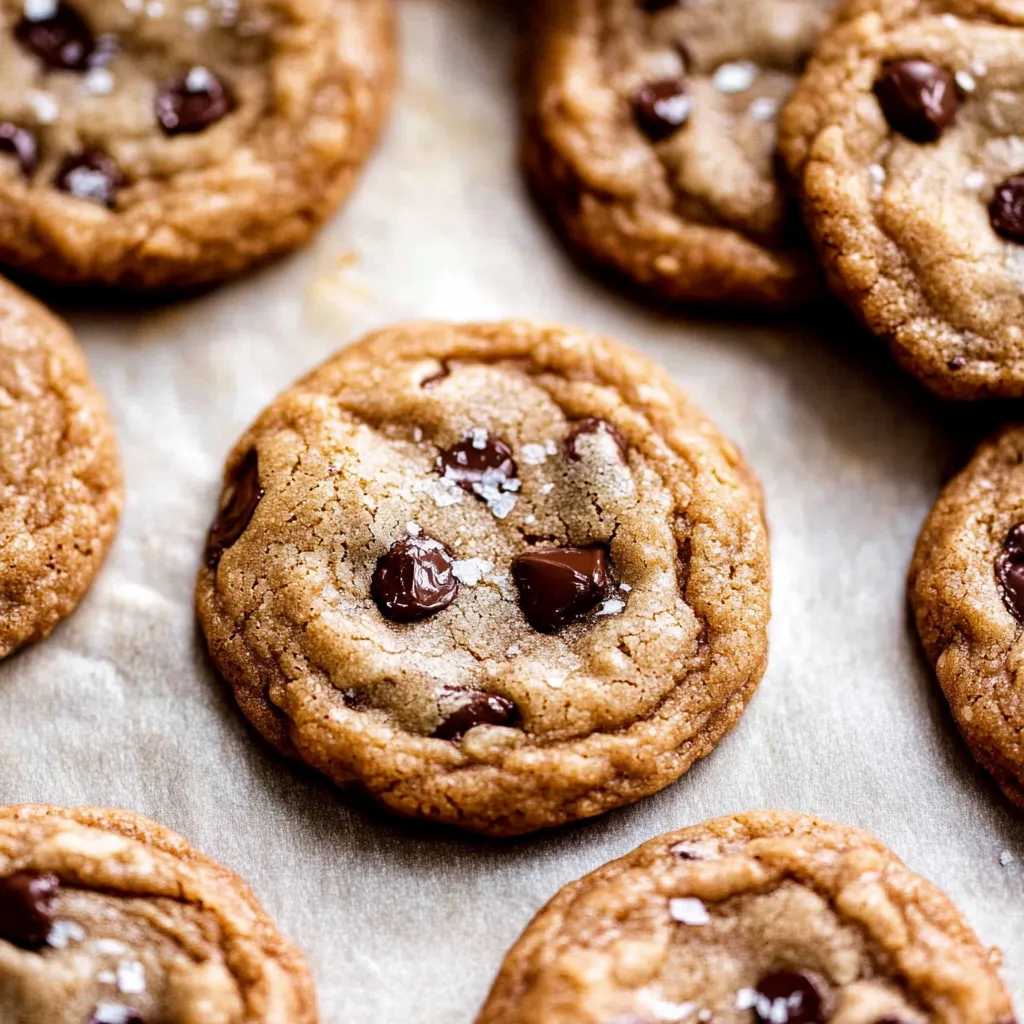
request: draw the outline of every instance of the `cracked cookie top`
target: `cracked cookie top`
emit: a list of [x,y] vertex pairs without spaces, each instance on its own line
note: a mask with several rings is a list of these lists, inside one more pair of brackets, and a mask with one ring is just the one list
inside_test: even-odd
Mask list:
[[341,784],[357,783],[399,811],[496,833],[521,832],[600,812],[656,790],[678,776],[735,722],[764,670],[769,589],[767,545],[758,486],[736,450],[695,410],[663,372],[634,352],[578,331],[515,323],[491,325],[416,324],[384,331],[344,350],[275,401],[241,439],[228,460],[225,489],[197,586],[199,610],[214,659],[252,722],[281,750],[302,757]]
[[695,0],[685,3],[636,0],[544,0],[538,6],[527,92],[526,160],[533,182],[572,240],[598,262],[614,266],[650,290],[670,299],[784,305],[814,295],[819,279],[792,208],[775,174],[776,118],[820,32],[827,26],[832,5],[828,0]]
[[59,620],[72,611],[98,571],[113,538],[122,505],[122,476],[111,420],[104,400],[89,375],[84,354],[66,326],[29,296],[0,278],[0,658],[49,634]]
[[0,1018],[7,1024],[317,1024],[311,976],[301,953],[278,933],[242,879],[197,853],[179,836],[140,816],[116,810],[25,805],[0,807]]
[[562,889],[536,917],[508,955],[476,1024],[808,1024],[1014,1024],[1010,998],[998,975],[998,953],[984,948],[947,896],[909,870],[875,838],[854,829],[797,814],[767,811],[722,818],[664,835]]
[[137,287],[176,287],[206,283],[234,273],[255,260],[298,244],[341,198],[373,140],[390,91],[393,60],[389,0],[0,0],[0,215],[4,223],[0,259],[60,281],[92,281]]
[[946,486],[923,526],[910,572],[909,592],[922,642],[960,729],[978,761],[991,772],[1010,800],[1024,808],[1024,683],[1019,660],[1024,652],[1024,455],[1024,425],[1008,426],[980,446],[966,467]]
[[836,25],[827,33],[783,116],[780,149],[802,193],[806,219],[833,288],[873,332],[888,341],[900,363],[940,396],[959,398],[1024,395],[1024,338],[1021,327],[1024,244],[1024,17],[1018,4],[984,0],[853,0],[842,7]]

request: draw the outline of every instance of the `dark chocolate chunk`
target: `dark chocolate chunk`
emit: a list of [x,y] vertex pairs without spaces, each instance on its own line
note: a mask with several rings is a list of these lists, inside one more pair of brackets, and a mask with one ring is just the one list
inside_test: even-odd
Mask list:
[[208,532],[206,555],[207,567],[215,569],[224,551],[230,548],[244,533],[265,493],[259,482],[258,456],[255,448],[250,450],[233,473],[226,501],[218,513]]
[[823,979],[812,972],[803,970],[797,971],[784,969],[770,973],[762,978],[755,989],[758,999],[754,1006],[755,1015],[764,1024],[826,1024],[830,1014],[827,1007],[827,997]]
[[15,27],[14,34],[18,42],[52,69],[86,70],[95,49],[95,39],[89,26],[71,6],[62,2],[57,4],[52,14],[42,18],[34,18],[24,15]]
[[592,417],[589,417],[578,422],[573,428],[566,441],[567,454],[574,460],[579,460],[582,456],[577,447],[577,441],[584,436],[603,432],[609,435],[615,442],[618,447],[622,461],[626,461],[628,448],[624,439],[617,429],[607,421]]
[[684,79],[674,78],[650,82],[641,87],[634,100],[634,112],[638,125],[653,142],[661,141],[672,135],[686,123],[691,113],[693,102],[688,85]]
[[57,188],[81,199],[112,207],[116,191],[125,181],[115,161],[103,151],[95,148],[67,157],[59,170],[55,183]]
[[36,137],[30,130],[10,122],[0,122],[0,153],[10,154],[15,157],[24,176],[29,177],[34,171],[38,162],[38,145]]
[[482,428],[473,431],[461,441],[442,451],[437,460],[436,469],[443,477],[456,483],[465,490],[482,497],[488,491],[496,491],[517,477],[517,467],[510,448],[500,439],[492,436]]
[[453,709],[446,713],[441,723],[432,734],[434,738],[456,741],[472,728],[483,724],[503,726],[513,726],[519,721],[518,710],[513,702],[502,696],[475,691],[468,691],[460,694],[448,694],[445,704],[453,705]]
[[913,141],[923,143],[934,142],[955,119],[959,104],[954,78],[946,69],[919,59],[904,59],[887,64],[874,87],[875,94],[886,118],[892,128]]
[[54,922],[54,898],[59,886],[59,880],[55,874],[29,871],[21,871],[0,880],[0,940],[4,940],[24,949],[36,949],[45,946]]
[[446,608],[456,597],[459,585],[452,568],[453,558],[450,551],[440,542],[427,536],[401,538],[379,559],[371,581],[371,594],[383,616],[393,621],[405,623],[424,619]]
[[521,608],[529,624],[539,632],[549,633],[584,615],[596,606],[604,597],[608,583],[607,552],[602,546],[584,548],[570,547],[535,550],[519,555],[512,563],[512,576],[519,590]]
[[1004,604],[1010,613],[1019,621],[1024,622],[1024,521],[1014,526],[1008,533],[1004,540],[1002,549],[995,560],[995,574],[1001,591]]
[[155,103],[156,117],[166,135],[198,132],[220,120],[235,109],[236,101],[229,87],[216,74],[201,66],[195,66],[183,75],[161,85],[157,92]]
[[1012,241],[1024,243],[1024,174],[1010,177],[996,187],[989,205],[990,222],[997,233]]

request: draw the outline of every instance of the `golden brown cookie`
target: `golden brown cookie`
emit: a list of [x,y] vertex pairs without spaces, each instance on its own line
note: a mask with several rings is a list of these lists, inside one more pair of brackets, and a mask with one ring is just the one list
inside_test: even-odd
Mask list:
[[193,850],[183,838],[140,816],[124,811],[84,807],[68,809],[42,805],[0,806],[0,1019],[10,1024],[317,1024],[312,977],[300,951],[281,936],[241,878]]
[[922,528],[910,572],[909,591],[920,637],[960,729],[975,757],[994,777],[1011,801],[1024,809],[1024,676],[1020,667],[1024,641],[1024,425],[1012,425],[985,441],[962,472],[947,484]]
[[826,34],[782,117],[780,149],[802,193],[805,218],[833,290],[872,331],[889,343],[898,362],[941,396],[964,399],[1024,395],[1023,274],[1024,258],[1024,12],[1018,4],[993,0],[849,0],[841,9],[835,26]]
[[534,189],[572,245],[598,264],[610,267],[663,299],[785,307],[815,295],[820,287],[818,271],[775,169],[776,117],[819,33],[828,24],[831,0],[538,0],[530,38],[526,90],[525,163]]
[[346,196],[378,133],[392,89],[395,61],[391,0],[0,0],[0,260],[58,282],[95,282],[128,288],[165,289],[210,284],[302,243]]
[[228,459],[225,487],[197,586],[198,611],[213,657],[249,719],[278,750],[309,762],[338,784],[357,786],[398,812],[493,834],[516,834],[600,813],[664,788],[710,751],[738,718],[765,670],[769,608],[769,556],[758,485],[739,453],[690,403],[665,373],[634,351],[581,331],[518,322],[498,324],[414,324],[381,331],[342,351],[273,402],[235,446]]
[[96,574],[113,539],[122,504],[122,476],[112,424],[103,398],[89,376],[85,356],[67,326],[27,295],[0,278],[0,658],[49,634],[58,621],[74,609]]
[[881,1024],[1012,1024],[1012,1004],[998,974],[999,953],[984,947],[945,894],[912,872],[873,836],[835,823],[791,813],[764,811],[720,818],[661,836],[562,889],[532,922],[507,957],[476,1024]]

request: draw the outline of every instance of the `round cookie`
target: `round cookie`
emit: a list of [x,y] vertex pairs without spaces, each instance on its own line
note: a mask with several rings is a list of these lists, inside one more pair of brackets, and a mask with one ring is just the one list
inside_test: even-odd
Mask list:
[[534,189],[572,245],[595,262],[612,268],[662,299],[786,307],[816,295],[820,287],[819,274],[792,206],[778,180],[775,167],[776,117],[831,10],[828,0],[538,0],[526,84],[525,164]]
[[58,622],[75,608],[101,565],[114,536],[122,504],[122,476],[112,424],[104,400],[89,376],[84,354],[66,326],[30,297],[0,278],[0,658],[47,636]]
[[663,371],[635,352],[578,330],[520,324],[413,324],[379,332],[342,351],[273,402],[235,446],[228,459],[225,488],[196,588],[199,614],[213,658],[247,716],[275,747],[318,768],[338,784],[356,786],[398,812],[498,835],[524,832],[596,814],[652,793],[679,777],[735,724],[765,670],[769,608],[769,555],[758,485],[738,452],[688,401]]
[[1024,613],[1024,425],[1010,425],[983,443],[963,471],[947,484],[921,530],[909,576],[909,594],[921,640],[961,732],[978,762],[990,772],[1011,801],[1024,809],[1024,677],[1021,673]]
[[801,190],[805,218],[834,291],[873,332],[888,342],[898,362],[939,395],[960,399],[1024,395],[1023,273],[1024,253],[1024,13],[1012,3],[982,0],[854,0],[844,5],[782,116],[780,149]]
[[0,807],[0,1018],[7,1024],[256,1024],[317,1024],[312,976],[300,951],[280,935],[242,879],[193,850],[183,838],[140,816],[120,810],[23,805]]
[[301,244],[346,196],[379,131],[392,89],[395,61],[391,0],[0,0],[0,260],[57,282],[88,282],[135,289],[176,289],[210,284]]
[[997,973],[999,954],[984,947],[946,895],[910,870],[871,835],[838,824],[791,813],[765,811],[720,818],[661,836],[562,889],[534,919],[507,957],[476,1024],[659,1024],[663,1022],[746,1024],[1013,1024],[1011,1001]]

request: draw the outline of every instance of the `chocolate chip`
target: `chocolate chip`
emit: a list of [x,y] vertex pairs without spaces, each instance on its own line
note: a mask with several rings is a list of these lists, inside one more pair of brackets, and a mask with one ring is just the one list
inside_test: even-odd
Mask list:
[[36,949],[45,945],[54,922],[53,900],[59,886],[59,880],[55,874],[29,871],[21,871],[0,880],[0,938],[24,949]]
[[379,559],[371,581],[371,594],[382,615],[393,621],[406,623],[424,619],[445,609],[454,599],[460,587],[452,570],[453,558],[450,551],[439,541],[425,536],[401,538]]
[[602,546],[584,548],[570,547],[531,551],[518,556],[512,563],[512,574],[519,591],[521,608],[529,624],[539,632],[553,632],[594,608],[603,597],[608,584],[607,553]]
[[651,12],[655,12],[672,7],[680,7],[684,6],[684,0],[641,0],[643,8],[647,11]]
[[465,437],[462,441],[441,452],[436,463],[437,472],[466,490],[482,497],[485,490],[496,490],[517,477],[517,468],[510,449],[503,441],[478,428]]
[[15,28],[14,34],[19,43],[53,69],[85,70],[95,49],[95,39],[89,26],[73,8],[64,3],[58,3],[53,13],[46,17],[35,19],[26,15],[22,17]]
[[164,83],[158,90],[155,102],[156,117],[166,135],[198,132],[223,118],[235,108],[236,102],[231,90],[221,79],[204,67],[196,66],[180,77]]
[[920,59],[905,59],[888,64],[874,86],[874,91],[886,118],[892,128],[914,141],[922,143],[935,141],[955,119],[958,107],[958,99],[953,76],[945,69]]
[[962,369],[967,363],[967,359],[962,356],[957,356],[947,361],[947,369],[951,372],[956,372]]
[[37,166],[38,158],[38,145],[35,135],[30,131],[11,122],[0,122],[0,153],[12,154],[17,160],[22,172],[26,177],[31,176]]
[[990,222],[997,233],[1013,241],[1024,243],[1024,175],[1016,175],[1007,179],[997,186],[989,205]]
[[448,694],[450,702],[456,706],[447,713],[432,735],[435,738],[453,741],[459,740],[469,730],[479,725],[513,726],[519,721],[519,714],[515,704],[503,696],[475,691],[469,691],[458,694]]
[[78,198],[112,207],[116,191],[125,181],[115,161],[100,149],[90,149],[65,159],[58,173],[55,183],[58,188]]
[[652,141],[660,141],[669,137],[685,124],[691,113],[693,102],[688,85],[683,79],[674,78],[646,83],[639,89],[634,101],[634,112],[638,125]]
[[604,433],[611,437],[618,447],[621,459],[625,462],[628,450],[625,440],[613,425],[604,420],[590,417],[578,422],[569,435],[566,442],[567,452],[571,459],[578,460],[582,458],[582,454],[578,449],[577,442],[581,437],[600,433]]
[[755,989],[758,999],[754,1005],[755,1016],[765,1024],[825,1024],[830,1015],[826,1006],[826,996],[824,982],[819,976],[809,971],[780,970],[768,974],[761,979]]
[[136,1010],[120,1004],[108,1003],[101,1003],[93,1012],[86,1024],[145,1024],[144,1019]]
[[1004,604],[1010,613],[1019,621],[1024,622],[1024,521],[1011,528],[1004,541],[1002,550],[995,560],[995,574],[1000,587]]
[[255,448],[249,451],[233,474],[226,501],[215,518],[208,532],[207,541],[206,560],[208,568],[215,569],[224,551],[228,550],[242,536],[265,493],[259,482],[258,456]]

